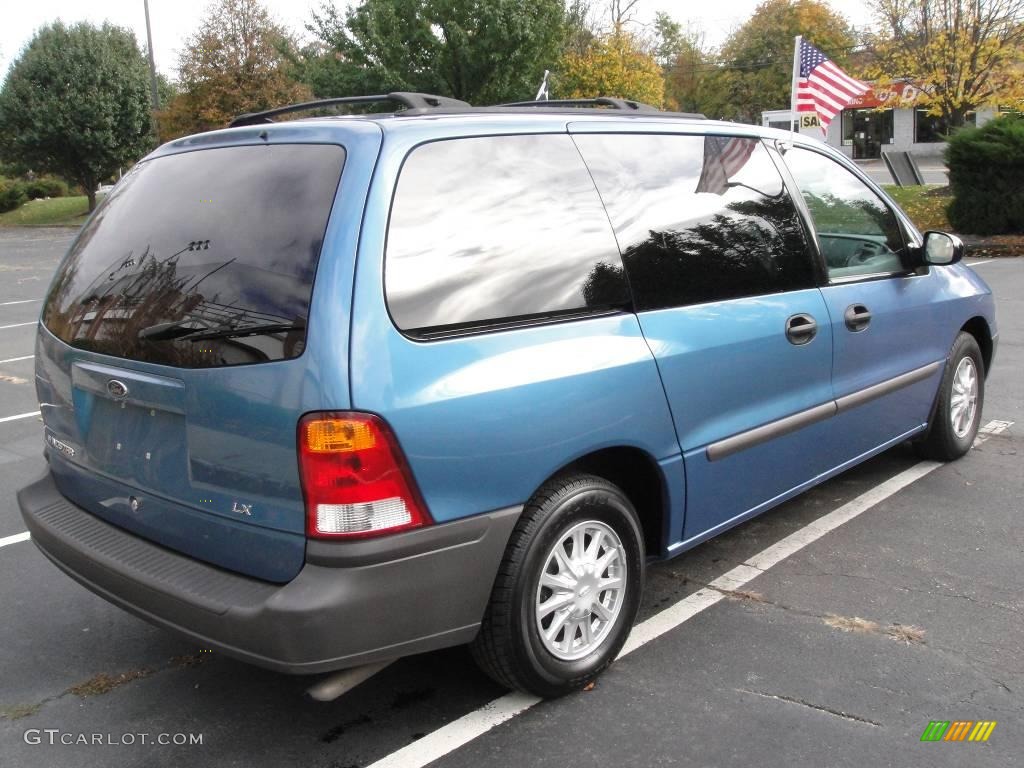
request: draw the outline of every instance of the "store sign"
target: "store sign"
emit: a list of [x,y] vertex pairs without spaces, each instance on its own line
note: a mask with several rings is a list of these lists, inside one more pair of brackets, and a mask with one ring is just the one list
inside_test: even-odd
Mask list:
[[889,88],[877,92],[877,97],[882,104],[888,106],[898,106],[911,105],[917,98],[920,93],[920,89],[913,85],[908,83],[896,84]]
[[847,105],[846,109],[870,109],[899,107],[912,105],[920,95],[921,91],[918,87],[910,83],[896,83],[886,87],[877,89],[873,88],[862,95],[856,98]]
[[800,128],[820,128],[821,124],[817,114],[802,114],[800,117]]

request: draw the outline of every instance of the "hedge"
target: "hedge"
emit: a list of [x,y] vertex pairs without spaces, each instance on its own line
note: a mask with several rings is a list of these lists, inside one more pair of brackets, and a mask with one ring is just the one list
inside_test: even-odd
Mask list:
[[60,179],[49,177],[41,177],[24,183],[26,195],[31,200],[45,198],[65,197],[68,193],[68,185]]
[[946,151],[950,185],[954,197],[949,210],[949,220],[955,231],[979,235],[1024,233],[1024,119],[1008,115],[991,120],[981,127],[964,129],[950,138]]
[[28,199],[24,183],[20,181],[16,180],[0,178],[0,213],[13,210],[25,203]]

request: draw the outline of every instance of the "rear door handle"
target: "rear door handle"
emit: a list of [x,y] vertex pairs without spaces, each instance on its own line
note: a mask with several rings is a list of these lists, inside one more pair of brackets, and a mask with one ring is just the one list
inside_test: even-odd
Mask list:
[[818,326],[814,318],[810,315],[802,313],[788,317],[786,324],[786,335],[789,342],[795,345],[804,345],[810,342],[816,335]]
[[845,310],[844,317],[846,327],[853,332],[857,332],[865,330],[871,322],[872,315],[868,308],[862,304],[852,304]]

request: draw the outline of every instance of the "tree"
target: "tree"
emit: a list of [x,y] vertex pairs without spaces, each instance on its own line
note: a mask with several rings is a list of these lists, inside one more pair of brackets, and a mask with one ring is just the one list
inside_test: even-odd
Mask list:
[[951,127],[963,126],[966,114],[982,106],[1019,105],[1024,101],[1024,0],[872,0],[879,27],[871,39],[875,60],[866,73],[884,86],[909,82],[921,90],[915,102],[944,117]]
[[654,33],[653,55],[657,63],[666,71],[673,65],[678,56],[686,50],[691,44],[691,40],[684,31],[682,25],[666,13],[660,11],[656,13],[653,25]]
[[307,27],[317,39],[317,44],[294,58],[298,73],[317,95],[325,97],[407,90],[430,92],[482,104],[531,98],[545,69],[551,69],[559,57],[564,37],[564,8],[561,0],[536,0],[527,4],[516,0],[363,0],[342,15],[334,5],[325,4]]
[[654,57],[646,52],[634,36],[621,29],[596,40],[584,54],[569,52],[562,59],[553,89],[553,98],[586,98],[598,96],[608,96],[632,99],[660,107],[664,99],[664,81],[662,71]]
[[685,30],[682,25],[664,12],[658,12],[653,23],[653,55],[663,72],[665,83],[665,103],[669,108],[692,112],[700,111],[704,100],[703,85],[708,68],[708,58],[703,46],[703,35]]
[[162,139],[223,127],[236,115],[263,110],[309,99],[309,89],[292,79],[284,48],[292,43],[286,30],[274,21],[258,0],[217,0],[197,30],[187,41],[178,62],[179,92],[159,116]]
[[159,105],[166,106],[177,97],[180,91],[177,83],[170,80],[164,74],[157,72],[157,89]]
[[584,54],[597,37],[597,25],[593,15],[590,0],[569,0],[566,6],[564,24],[564,30],[563,53],[573,52],[579,54]]
[[671,63],[665,70],[665,95],[666,103],[676,109],[687,112],[701,112],[705,110],[705,106],[712,98],[708,91],[710,81],[707,75],[712,66],[699,36],[692,36],[684,40]]
[[0,93],[0,154],[11,163],[38,171],[55,173],[81,185],[87,193],[90,212],[95,208],[97,184],[138,159],[153,145],[148,71],[146,62],[131,31],[107,24],[98,28],[83,22],[68,27],[58,21],[39,30],[13,65]]
[[708,97],[702,108],[711,116],[751,123],[760,123],[762,110],[789,107],[790,100],[794,37],[802,35],[841,66],[845,66],[855,42],[854,34],[846,19],[820,0],[765,0],[755,10],[751,18],[728,38],[721,51],[718,67],[709,72],[705,91]]
[[640,0],[607,0],[608,4],[612,33],[622,31],[628,24],[635,22],[635,10]]

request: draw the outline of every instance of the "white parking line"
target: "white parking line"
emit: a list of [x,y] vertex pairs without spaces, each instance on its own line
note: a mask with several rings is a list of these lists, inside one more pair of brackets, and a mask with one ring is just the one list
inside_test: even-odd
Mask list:
[[30,536],[30,532],[25,532],[9,536],[0,539],[0,548],[13,544],[29,540]]
[[1,360],[0,359],[0,364],[4,364],[26,360],[34,358],[34,355],[28,355]]
[[0,326],[0,330],[28,326],[36,325],[38,321],[33,321],[29,322],[18,323],[5,325]]
[[14,300],[10,301],[0,302],[0,306],[18,305],[19,304],[38,302],[42,299],[29,299],[27,300]]
[[0,418],[0,423],[23,419],[41,415],[40,414],[40,411],[34,411]]
[[[622,658],[695,616],[725,598],[728,592],[737,590],[767,570],[941,466],[940,462],[922,461],[782,539],[711,582],[701,589],[634,627],[618,658]],[[373,763],[369,768],[420,768],[442,757],[537,704],[542,700],[532,695],[513,692],[499,698]],[[992,421],[980,429],[979,442],[1005,430],[1013,423]]]

